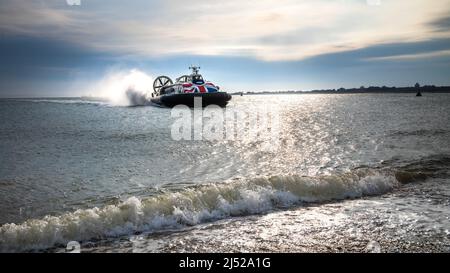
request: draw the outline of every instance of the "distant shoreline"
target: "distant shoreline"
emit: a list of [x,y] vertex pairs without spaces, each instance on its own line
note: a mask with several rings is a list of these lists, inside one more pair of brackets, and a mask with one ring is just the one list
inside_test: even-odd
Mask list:
[[429,85],[431,86],[409,87],[371,87],[350,88],[328,89],[319,90],[301,91],[303,90],[296,91],[292,90],[286,91],[278,91],[244,92],[234,92],[230,94],[234,95],[241,95],[239,94],[248,95],[273,94],[367,94],[386,93],[390,94],[403,93],[416,93],[419,91],[423,93],[450,93],[450,86],[439,86]]
[[[450,93],[450,86],[442,86],[426,85],[428,86],[414,87],[385,87],[387,86],[380,87],[348,88],[331,89],[315,90],[306,91],[300,90],[296,91],[292,90],[278,91],[262,91],[254,92],[250,91],[232,92],[228,92],[232,95],[261,95],[270,94],[274,95],[281,94],[378,94],[387,94],[416,93],[419,91],[422,93]],[[22,97],[0,97],[0,99],[77,99],[100,100],[104,100],[104,98],[85,96],[77,96],[71,97],[65,96],[57,97],[59,96],[52,97],[46,96],[38,97]]]

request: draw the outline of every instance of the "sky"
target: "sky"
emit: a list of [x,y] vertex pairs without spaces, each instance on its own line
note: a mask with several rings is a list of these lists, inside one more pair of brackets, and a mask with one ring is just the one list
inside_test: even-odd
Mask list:
[[450,85],[450,0],[247,0],[172,0],[160,1],[128,0],[0,0],[0,97],[78,96],[95,94],[94,87],[109,75],[138,69],[151,77],[167,75],[173,78],[187,73],[190,65],[200,65],[203,76],[228,91],[306,90],[377,85],[398,86],[410,86],[418,82],[422,84]]

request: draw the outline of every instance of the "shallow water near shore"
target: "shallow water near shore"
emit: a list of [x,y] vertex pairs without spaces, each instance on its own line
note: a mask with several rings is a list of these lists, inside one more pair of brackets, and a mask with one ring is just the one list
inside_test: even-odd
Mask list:
[[[149,252],[345,252],[383,253],[402,252],[450,252],[449,184],[445,181],[437,180],[418,184],[413,187],[409,185],[398,191],[379,197],[370,197],[339,202],[316,204],[271,212],[266,214],[232,218],[175,231],[133,235],[114,240],[91,241],[82,245],[83,252],[131,252],[136,253]],[[66,248],[54,248],[47,251],[56,252],[64,252]],[[431,197],[431,193],[439,189],[440,195]]]
[[449,252],[450,178],[450,94],[425,94],[420,99],[408,94],[356,94],[334,95],[303,94],[299,95],[269,95],[235,96],[227,108],[253,110],[262,105],[269,105],[279,113],[281,125],[278,148],[266,151],[267,140],[176,141],[172,139],[170,109],[155,107],[117,107],[105,101],[82,98],[72,99],[4,99],[0,101],[0,251],[64,251],[67,241],[82,241],[82,251],[153,251],[157,252],[200,251],[262,251],[287,252],[368,251]]

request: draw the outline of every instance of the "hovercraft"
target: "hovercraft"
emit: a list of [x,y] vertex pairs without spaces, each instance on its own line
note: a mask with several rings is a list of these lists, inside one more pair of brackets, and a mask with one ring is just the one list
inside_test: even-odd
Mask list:
[[205,82],[202,76],[199,72],[200,67],[193,66],[188,68],[192,70],[191,75],[186,75],[176,78],[175,84],[168,76],[160,76],[156,78],[153,84],[153,88],[154,92],[152,94],[151,102],[168,107],[173,107],[177,105],[186,105],[190,107],[194,107],[195,98],[201,98],[202,107],[210,105],[218,105],[224,108],[231,99],[231,95],[225,92],[219,91],[219,87],[210,82]]

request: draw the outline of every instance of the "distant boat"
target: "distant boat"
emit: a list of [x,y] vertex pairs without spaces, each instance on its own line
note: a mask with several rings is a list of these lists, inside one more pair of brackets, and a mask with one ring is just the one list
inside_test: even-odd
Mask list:
[[416,97],[421,97],[422,95],[423,94],[419,91],[421,90],[419,90],[416,95]]

